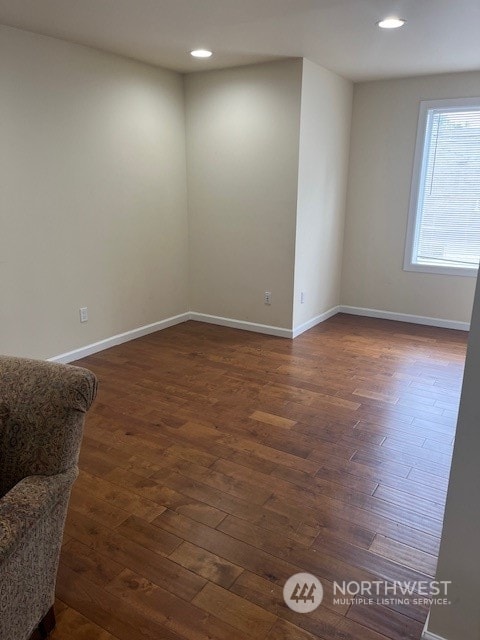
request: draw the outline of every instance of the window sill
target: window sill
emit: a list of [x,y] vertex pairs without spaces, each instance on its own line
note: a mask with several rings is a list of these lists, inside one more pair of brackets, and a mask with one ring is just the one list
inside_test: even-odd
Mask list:
[[410,263],[408,264],[404,264],[403,271],[414,272],[434,274],[441,275],[471,277],[477,277],[478,272],[478,268],[472,268],[450,267],[426,264],[414,264]]

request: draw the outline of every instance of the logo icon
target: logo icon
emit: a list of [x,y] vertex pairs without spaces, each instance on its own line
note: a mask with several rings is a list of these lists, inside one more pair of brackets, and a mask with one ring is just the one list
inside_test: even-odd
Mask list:
[[308,613],[313,611],[321,604],[323,597],[323,588],[319,580],[311,574],[307,573],[299,573],[290,577],[286,582],[283,589],[283,594],[284,600],[288,607],[294,611],[300,613]]

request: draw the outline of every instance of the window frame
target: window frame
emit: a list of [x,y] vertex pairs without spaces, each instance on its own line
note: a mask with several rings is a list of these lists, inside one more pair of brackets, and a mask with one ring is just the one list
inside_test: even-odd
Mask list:
[[458,112],[463,110],[468,111],[474,107],[480,109],[480,97],[445,99],[421,101],[418,120],[414,160],[412,176],[404,259],[403,271],[430,273],[433,274],[477,277],[478,268],[472,267],[450,267],[445,265],[421,264],[414,262],[413,258],[417,251],[418,241],[418,230],[420,222],[419,207],[421,194],[420,187],[425,184],[428,155],[426,151],[426,145],[431,129],[428,117],[430,110],[437,109],[444,111]]

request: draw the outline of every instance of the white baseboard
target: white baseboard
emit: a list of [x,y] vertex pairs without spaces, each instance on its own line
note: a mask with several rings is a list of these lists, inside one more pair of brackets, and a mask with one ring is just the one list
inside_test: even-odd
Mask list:
[[422,640],[446,640],[446,639],[440,636],[425,629],[424,630],[422,634],[421,639]]
[[355,315],[392,320],[403,322],[446,328],[469,331],[471,323],[444,319],[406,314],[381,310],[340,305],[338,312]]
[[315,317],[308,321],[294,328],[292,337],[295,338],[303,333],[308,330],[321,323],[340,312],[340,307],[336,306],[327,311],[320,315]]
[[195,312],[190,312],[189,319],[196,321],[233,328],[270,335],[287,338],[293,338],[293,331],[290,329],[255,323],[234,319],[221,317]]
[[[285,328],[210,315],[196,312],[188,312],[122,333],[48,359],[53,362],[68,363],[109,348],[166,328],[191,320],[285,338],[295,338],[311,328],[321,323],[340,312],[348,314],[378,318],[468,331],[470,327],[469,323],[456,321],[405,314],[380,310],[340,305],[296,327],[292,330]],[[430,640],[436,640],[433,636]]]
[[190,313],[185,313],[134,329],[88,345],[56,356],[49,359],[50,362],[68,363],[132,340],[155,332],[184,322],[190,319]]

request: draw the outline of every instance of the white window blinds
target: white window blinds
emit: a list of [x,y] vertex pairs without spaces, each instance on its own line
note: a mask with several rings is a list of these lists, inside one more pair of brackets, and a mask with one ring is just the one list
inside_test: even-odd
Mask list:
[[480,260],[480,102],[473,107],[463,107],[429,108],[425,110],[425,135],[417,187],[417,197],[413,200],[415,204],[413,231],[411,242],[411,264],[419,266],[441,267],[444,272],[477,268]]

